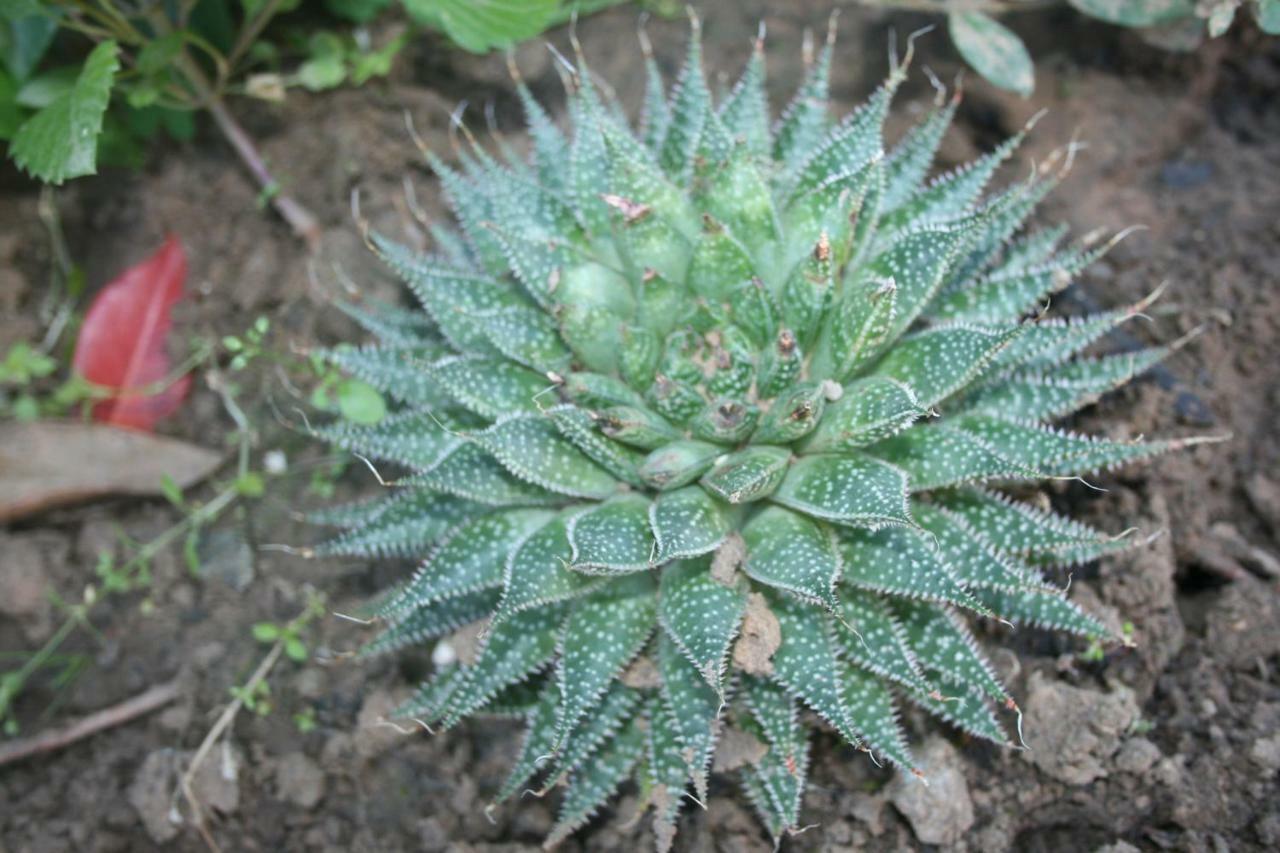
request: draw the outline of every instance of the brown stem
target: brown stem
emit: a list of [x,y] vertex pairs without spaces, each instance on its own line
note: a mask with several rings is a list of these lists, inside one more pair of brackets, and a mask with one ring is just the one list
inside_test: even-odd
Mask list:
[[309,210],[283,191],[263,160],[252,141],[230,113],[220,98],[215,97],[206,102],[205,107],[213,117],[219,129],[248,169],[262,190],[270,194],[271,204],[292,229],[295,235],[303,239],[312,252],[318,250],[322,233],[319,222]]
[[49,731],[33,737],[0,744],[0,766],[59,749],[104,730],[121,725],[173,701],[180,692],[176,681],[152,687],[143,693],[116,705],[89,715],[63,728]]

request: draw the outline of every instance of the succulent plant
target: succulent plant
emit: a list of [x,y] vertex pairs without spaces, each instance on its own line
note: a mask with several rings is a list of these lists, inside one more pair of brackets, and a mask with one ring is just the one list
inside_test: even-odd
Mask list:
[[454,166],[427,152],[459,227],[433,226],[435,253],[423,254],[368,231],[369,244],[410,286],[421,308],[349,307],[379,343],[329,350],[330,360],[399,401],[399,410],[377,425],[335,424],[314,429],[325,441],[408,469],[379,500],[322,511],[316,520],[343,528],[319,553],[424,558],[418,570],[369,608],[385,628],[365,649],[371,655],[460,633],[435,656],[440,667],[399,713],[443,729],[480,713],[523,718],[528,731],[495,804],[526,791],[564,787],[551,844],[580,827],[629,779],[652,812],[657,847],[667,849],[685,802],[705,802],[712,756],[726,731],[750,746],[740,782],[775,839],[797,826],[815,724],[902,770],[921,775],[898,718],[907,701],[975,736],[1010,745],[1018,709],[983,655],[969,622],[991,619],[1105,639],[1108,630],[1065,597],[1056,568],[1093,560],[1130,543],[994,489],[1084,475],[1180,445],[1077,436],[1048,426],[1161,359],[1169,347],[1091,358],[1081,353],[1143,305],[1068,320],[1041,318],[1039,308],[1107,247],[1063,243],[1065,228],[1025,231],[1025,222],[1063,172],[1050,164],[990,195],[984,189],[1022,134],[971,164],[928,181],[927,174],[958,101],[943,101],[887,153],[881,128],[907,63],[899,64],[867,103],[837,123],[828,116],[829,38],[782,117],[769,117],[762,39],[734,88],[716,100],[703,76],[696,21],[686,62],[669,96],[645,42],[648,91],[638,132],[582,62],[564,61],[571,131],[563,132],[515,75],[533,149],[527,161],[499,139],[498,154],[460,140]]

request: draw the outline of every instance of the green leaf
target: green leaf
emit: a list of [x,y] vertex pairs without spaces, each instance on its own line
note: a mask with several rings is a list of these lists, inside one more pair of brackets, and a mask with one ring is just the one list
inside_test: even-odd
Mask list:
[[[366,658],[388,653],[448,634],[462,626],[473,623],[489,615],[497,602],[498,594],[495,590],[483,590],[476,592],[444,599],[407,612],[391,623],[380,635],[360,649],[359,655]],[[478,707],[491,697],[481,697],[474,707]]]
[[942,506],[960,516],[971,529],[1000,551],[1016,555],[1036,555],[1070,550],[1083,545],[1099,543],[1107,538],[1104,534],[1081,523],[1045,510],[1012,500],[996,493],[972,489],[966,489],[939,493],[935,498]]
[[941,141],[952,121],[960,101],[958,92],[944,104],[937,105],[924,119],[909,130],[888,155],[885,166],[885,187],[881,204],[884,211],[892,211],[904,204],[908,198],[915,194],[928,174]]
[[1034,89],[1034,72],[1030,55],[1021,40],[1013,31],[989,16],[980,12],[953,12],[948,15],[948,26],[952,41],[965,60],[987,80],[998,87],[1028,97]]
[[882,141],[884,121],[890,104],[902,78],[896,73],[865,102],[833,129],[804,161],[789,193],[793,196],[816,187],[831,176],[856,171],[883,155]]
[[645,460],[638,472],[646,483],[660,491],[669,491],[689,484],[712,466],[716,458],[722,454],[723,448],[706,442],[684,440],[672,442],[653,451]]
[[921,526],[935,537],[941,550],[946,554],[948,565],[959,580],[970,592],[977,588],[993,588],[1029,591],[1045,591],[1045,583],[1035,570],[1000,552],[969,527],[960,516],[936,505],[913,502],[913,513]]
[[973,224],[967,220],[962,224],[936,225],[910,231],[900,237],[858,272],[861,282],[877,282],[893,281],[895,288],[894,313],[885,339],[892,341],[908,328],[934,297],[943,283],[945,276],[969,238]]
[[540,415],[515,415],[503,418],[487,429],[475,434],[475,440],[498,460],[504,467],[521,480],[560,494],[597,499],[603,499],[618,492],[618,482],[572,444],[564,439],[551,421]]
[[1016,625],[1028,625],[1042,629],[1068,632],[1092,639],[1113,640],[1112,633],[1098,621],[1060,593],[990,588],[973,590],[974,595],[1000,617]]
[[648,702],[647,781],[651,787],[648,793],[655,811],[653,829],[657,853],[666,853],[674,839],[676,821],[683,806],[691,774],[683,753],[683,745],[671,716],[659,696]]
[[562,370],[570,362],[570,353],[548,316],[525,306],[514,306],[477,313],[476,319],[490,344],[508,358],[542,373]]
[[371,425],[338,421],[312,428],[311,434],[317,438],[343,449],[379,460],[392,462],[420,471],[430,470],[438,465],[464,441],[446,427],[440,418],[424,412],[409,411],[391,416]]
[[472,53],[485,53],[496,48],[506,47],[538,35],[554,21],[560,0],[403,0],[406,11],[418,23],[439,28],[457,45]]
[[579,602],[570,616],[562,639],[558,675],[562,698],[561,713],[558,719],[558,741],[562,740],[591,709],[609,684],[639,652],[652,633],[656,614],[655,586],[648,574],[633,574],[609,582],[602,588]]
[[459,356],[450,356],[433,363],[427,372],[433,382],[468,409],[486,418],[496,418],[514,411],[525,410],[537,410],[536,396],[552,387],[552,383],[543,375],[517,364],[500,359]]
[[306,661],[309,655],[307,647],[304,642],[295,636],[290,636],[285,639],[284,647],[284,654],[295,662],[301,663]]
[[1131,27],[1143,27],[1156,26],[1189,17],[1194,13],[1194,3],[1190,0],[1067,0],[1071,5],[1085,14],[1113,24]]
[[58,11],[44,7],[35,0],[15,0],[4,6],[0,16],[0,62],[17,83],[21,83],[31,75],[47,51],[58,28]]
[[999,448],[1000,455],[1016,465],[1039,472],[1041,476],[1074,476],[1110,468],[1165,452],[1180,445],[1174,441],[1144,442],[1121,442],[1074,434],[1030,422],[1020,422],[983,415],[965,415],[955,419],[956,426],[994,448]]
[[255,640],[260,643],[274,643],[279,637],[281,632],[279,626],[273,623],[267,622],[255,623],[252,629],[252,634]]
[[898,469],[870,457],[855,453],[844,455],[821,454],[801,457],[794,463],[771,500],[815,517],[844,525],[863,526],[878,526],[888,524],[911,525],[907,501],[907,479]]
[[498,804],[504,802],[518,792],[538,773],[554,746],[555,736],[555,722],[559,704],[559,693],[554,684],[547,684],[540,693],[538,700],[526,715],[526,730],[517,759],[504,783],[494,798],[493,803]]
[[[790,170],[807,157],[821,138],[828,125],[829,83],[835,35],[832,29],[823,48],[816,61],[809,62],[805,78],[774,127],[774,158]],[[811,46],[805,57],[811,56]]]
[[442,721],[445,728],[450,727],[485,704],[504,688],[522,681],[542,667],[554,656],[565,611],[563,606],[555,605],[525,611],[491,624],[475,664],[466,668],[465,679],[451,699],[450,706]]
[[731,504],[745,503],[762,499],[772,494],[786,474],[792,455],[787,448],[753,444],[741,450],[723,457],[713,469],[703,476],[700,482],[707,490]]
[[900,528],[890,528],[874,532],[859,530],[844,531],[840,541],[844,567],[843,579],[846,584],[862,589],[893,596],[951,603],[984,613],[985,609],[962,587],[943,555],[918,531]]
[[705,800],[707,792],[707,772],[719,732],[718,722],[723,702],[719,693],[711,688],[696,668],[665,633],[659,635],[658,648],[658,664],[661,677],[660,691],[665,706],[676,729],[699,798]]
[[911,491],[916,492],[956,485],[981,482],[993,479],[1007,480],[1039,477],[1038,473],[1019,465],[999,454],[990,444],[967,432],[950,427],[949,420],[921,425],[871,447],[868,452],[890,461],[907,475]]
[[589,458],[619,481],[638,487],[644,485],[637,471],[644,457],[627,446],[601,435],[597,430],[599,419],[579,407],[569,404],[546,408],[545,413],[550,417],[561,434],[571,442]]
[[842,662],[838,662],[837,669],[845,704],[849,709],[852,725],[870,749],[880,754],[901,769],[919,774],[900,723],[896,706],[890,693],[876,676]]
[[595,758],[571,777],[561,805],[559,818],[544,843],[544,847],[549,848],[563,841],[590,819],[599,808],[607,801],[626,778],[643,755],[645,747],[644,731],[638,726],[625,727]]
[[[748,678],[746,685],[745,700],[752,717],[741,721],[745,724],[756,723],[760,733],[770,748],[759,762],[742,770],[743,780],[749,796],[777,843],[785,833],[797,829],[809,761],[805,728],[801,725],[794,700],[772,683],[756,678]],[[755,734],[755,726],[745,725],[748,731]]]
[[472,442],[464,442],[447,454],[443,460],[426,473],[415,475],[404,482],[405,486],[429,489],[491,506],[532,505],[544,505],[562,502],[562,497],[537,485],[519,479],[511,474],[482,447]]
[[1013,706],[1012,700],[998,680],[991,666],[980,652],[977,642],[962,621],[947,608],[921,602],[894,600],[891,605],[901,621],[910,645],[921,666],[938,674],[943,683],[974,696],[986,696],[1002,704]]
[[535,532],[513,551],[506,565],[504,577],[504,594],[495,619],[501,619],[522,611],[578,597],[602,585],[605,580],[569,570],[571,551],[565,519],[557,517]]
[[902,431],[928,412],[911,388],[898,380],[887,377],[872,376],[858,380],[844,388],[840,399],[827,406],[826,412],[814,432],[803,442],[802,449],[806,454],[853,450],[888,438]]
[[903,629],[886,605],[886,596],[854,588],[846,588],[841,591],[839,619],[833,629],[836,641],[847,660],[877,675],[914,689],[926,686]]
[[372,386],[360,380],[348,378],[341,381],[337,387],[336,394],[340,415],[349,422],[362,425],[373,425],[383,420],[387,413],[386,403],[380,392]]
[[917,705],[966,733],[1002,746],[1010,744],[1008,738],[986,702],[973,696],[946,697],[936,692],[909,691],[906,695]]
[[841,570],[841,563],[832,532],[825,526],[801,514],[776,506],[769,506],[755,516],[741,531],[748,552],[742,570],[753,579],[775,588],[789,591],[807,600],[820,603],[832,610],[838,605],[833,588]]
[[660,493],[651,504],[649,512],[650,523],[657,545],[657,563],[705,554],[717,548],[731,529],[731,523],[726,509],[699,487],[692,486],[681,489]]
[[822,610],[806,603],[780,596],[772,596],[769,603],[781,626],[782,642],[773,657],[775,678],[791,695],[796,696],[835,728],[848,743],[859,747],[860,740],[854,728],[840,680],[837,655],[833,646],[826,616]]
[[552,517],[550,512],[537,510],[514,510],[496,513],[467,521],[454,528],[403,588],[376,611],[379,616],[388,616],[447,597],[501,586],[504,580],[505,568],[513,551],[536,530],[546,525]]
[[568,525],[568,535],[572,551],[572,569],[590,574],[617,574],[640,571],[650,568],[655,564],[656,543],[649,524],[650,501],[642,495],[630,494],[618,496],[587,509],[572,517]]
[[746,608],[747,590],[745,583],[731,588],[711,578],[709,561],[705,559],[674,562],[662,571],[659,598],[658,617],[667,634],[717,693],[724,693],[724,676],[730,647],[737,634]]
[[846,286],[844,295],[829,313],[815,359],[814,374],[820,376],[828,376],[838,382],[846,381],[871,362],[887,342],[896,325],[897,303],[898,294],[896,281],[888,279],[851,283]]
[[39,180],[57,185],[67,179],[95,173],[98,138],[117,69],[119,49],[115,41],[104,41],[94,48],[85,62],[74,87],[29,119],[19,128],[10,145],[10,155],[18,166]]
[[692,165],[693,156],[705,123],[712,107],[710,94],[703,75],[700,28],[695,19],[690,31],[687,57],[672,90],[670,117],[659,153],[660,162],[667,174],[677,177],[687,174]]
[[901,338],[875,368],[875,375],[894,379],[910,387],[917,397],[920,407],[932,408],[969,384],[1019,332],[1018,328],[1006,329],[957,325],[935,327]]
[[349,530],[315,548],[317,554],[323,556],[387,557],[392,556],[414,557],[423,555],[430,544],[455,524],[473,512],[476,505],[448,496],[407,489],[381,505],[380,511],[363,520],[357,515],[350,518],[355,522]]
[[[632,718],[641,697],[640,693],[615,680],[609,684],[608,688],[592,709],[592,713],[564,739],[557,754],[557,729],[554,717],[551,726],[551,745],[543,756],[551,755],[548,774],[541,787],[543,792],[551,789],[570,773],[579,770],[587,760],[593,756],[603,743],[617,736],[620,729],[633,725]],[[555,713],[560,714],[559,702]],[[555,694],[559,699],[559,687]]]
[[767,157],[770,153],[771,138],[769,105],[765,85],[765,60],[763,39],[758,39],[753,47],[752,55],[742,74],[719,108],[719,117],[726,129],[735,137],[743,139],[749,152],[758,157]]

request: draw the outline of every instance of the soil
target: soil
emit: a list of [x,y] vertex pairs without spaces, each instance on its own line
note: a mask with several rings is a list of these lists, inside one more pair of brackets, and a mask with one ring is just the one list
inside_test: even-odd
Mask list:
[[[1143,224],[1060,301],[1065,311],[1133,302],[1167,280],[1168,294],[1111,346],[1170,341],[1201,325],[1204,331],[1153,375],[1078,417],[1074,426],[1110,434],[1227,435],[1231,438],[1081,483],[1056,483],[1044,497],[1112,531],[1137,525],[1151,544],[1075,573],[1071,594],[1116,623],[1131,622],[1134,647],[1085,656],[1080,645],[1036,632],[989,629],[993,657],[1022,706],[1028,751],[1001,751],[908,716],[935,785],[909,786],[820,734],[802,822],[813,828],[784,842],[792,850],[894,850],[939,845],[956,850],[1257,850],[1280,848],[1280,577],[1280,429],[1280,46],[1242,28],[1193,56],[1167,54],[1064,11],[1013,16],[1037,58],[1037,94],[1028,101],[999,93],[970,74],[958,123],[942,152],[945,166],[987,149],[1047,107],[1010,177],[1075,135],[1088,146],[1040,216],[1071,223],[1075,233]],[[272,317],[275,343],[300,347],[350,338],[351,326],[328,305],[341,273],[384,300],[398,292],[364,252],[349,213],[353,189],[374,225],[421,240],[402,193],[406,180],[429,215],[442,214],[434,186],[403,127],[407,110],[429,146],[447,152],[449,111],[464,98],[475,126],[491,101],[499,128],[519,126],[502,59],[465,57],[424,36],[387,82],[321,96],[292,93],[281,107],[239,101],[234,108],[291,190],[322,218],[325,252],[312,260],[282,224],[255,206],[256,191],[213,129],[156,155],[145,170],[76,181],[57,195],[71,250],[95,287],[175,232],[190,249],[193,294],[176,319],[191,335],[242,333],[260,313]],[[81,631],[69,646],[92,660],[70,687],[38,682],[18,704],[24,734],[79,717],[178,677],[182,697],[166,709],[0,772],[0,851],[206,849],[193,827],[170,822],[174,775],[265,652],[249,632],[254,623],[293,617],[311,586],[327,592],[332,611],[351,611],[406,567],[380,562],[302,560],[261,545],[308,542],[315,534],[293,521],[296,510],[319,503],[305,488],[312,470],[326,461],[290,431],[291,390],[271,370],[246,380],[262,430],[256,454],[285,449],[290,466],[253,510],[224,518],[204,546],[213,574],[193,579],[176,549],[157,558],[148,591],[109,598],[93,611],[100,642]],[[377,721],[431,666],[421,653],[356,665],[342,656],[364,638],[360,625],[326,617],[312,636],[311,662],[281,664],[271,677],[273,713],[242,713],[196,783],[222,850],[534,850],[552,823],[554,802],[532,798],[484,815],[517,742],[512,723],[478,720],[440,737],[402,733]],[[133,498],[45,514],[0,532],[0,650],[37,648],[62,619],[48,596],[78,600],[102,548],[116,547],[118,531],[144,541],[176,520],[166,503]],[[51,263],[33,189],[9,172],[0,181],[0,350],[41,333],[37,310]],[[905,34],[929,18],[846,8],[833,90],[843,109],[858,103],[884,76],[890,26]],[[708,810],[687,809],[676,844],[680,850],[770,850],[737,788],[717,776]],[[633,107],[641,95],[633,10],[590,16],[578,29],[594,66]],[[736,73],[767,4],[721,0],[703,8],[707,63],[715,78]],[[798,80],[802,30],[825,25],[827,4],[805,0],[768,10],[771,80],[778,99]],[[647,826],[631,824],[635,793],[625,796],[564,849],[645,849]],[[218,448],[231,428],[214,393],[202,384],[165,432]],[[562,103],[553,63],[539,46],[523,47],[517,58],[537,93]],[[915,63],[950,81],[960,67],[943,34],[917,41]],[[682,56],[686,24],[656,19],[648,27],[666,69]],[[933,92],[918,72],[902,93],[894,133],[926,106]],[[376,489],[365,470],[351,467],[339,486],[348,495]],[[303,734],[292,717],[308,708],[317,725]]]

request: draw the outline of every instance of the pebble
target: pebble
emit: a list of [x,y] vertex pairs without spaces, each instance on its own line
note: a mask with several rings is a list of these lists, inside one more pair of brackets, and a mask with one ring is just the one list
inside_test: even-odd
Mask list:
[[926,741],[917,756],[929,784],[906,773],[898,772],[889,788],[889,800],[907,820],[919,841],[926,844],[950,845],[959,841],[974,823],[974,810],[966,780],[966,767],[957,750],[941,737],[935,736]]

